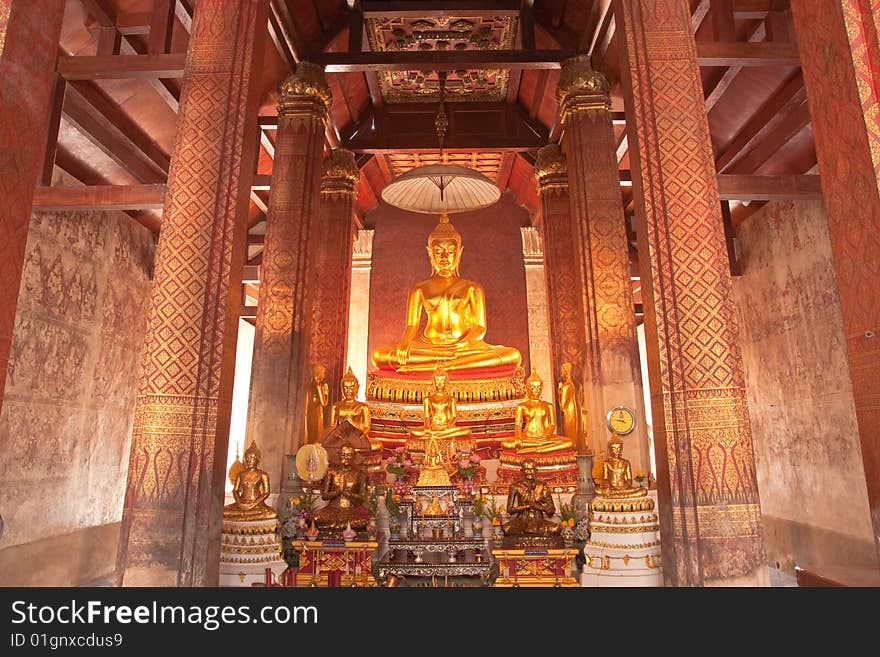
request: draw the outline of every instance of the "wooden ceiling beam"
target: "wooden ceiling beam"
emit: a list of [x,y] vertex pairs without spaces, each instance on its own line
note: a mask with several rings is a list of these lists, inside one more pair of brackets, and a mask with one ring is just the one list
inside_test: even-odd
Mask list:
[[762,175],[740,175],[724,174],[718,176],[719,192],[722,200],[759,201],[802,200],[822,200],[822,193],[820,175],[794,175],[784,176]]
[[79,0],[84,8],[95,20],[100,25],[106,27],[111,27],[115,26],[116,20],[116,12],[110,0]]
[[58,62],[58,72],[68,80],[116,79],[183,78],[186,53],[164,53],[162,54],[99,56],[60,56]]
[[165,184],[147,184],[145,185],[100,185],[77,187],[36,187],[34,197],[33,211],[61,211],[68,210],[85,211],[162,210],[164,206],[166,188]]
[[151,54],[168,53],[171,49],[173,29],[176,18],[176,0],[153,0],[153,9],[148,40],[147,52]]
[[734,15],[739,20],[760,20],[766,17],[769,13],[787,11],[790,7],[790,0],[734,0]]
[[452,71],[464,68],[473,69],[559,69],[561,61],[573,55],[573,52],[557,50],[535,50],[531,51],[511,50],[463,50],[461,51],[406,51],[396,52],[322,53],[314,57],[315,62],[324,66],[327,73],[337,73],[371,71],[405,71],[409,70]]
[[697,41],[697,62],[702,66],[800,66],[800,61],[796,45],[792,43],[766,42],[713,42]]
[[520,0],[422,0],[416,3],[406,0],[386,0],[382,1],[368,0],[363,0],[363,11],[366,18],[416,18],[453,16],[458,17],[482,17],[487,15],[498,16],[519,16],[521,5]]

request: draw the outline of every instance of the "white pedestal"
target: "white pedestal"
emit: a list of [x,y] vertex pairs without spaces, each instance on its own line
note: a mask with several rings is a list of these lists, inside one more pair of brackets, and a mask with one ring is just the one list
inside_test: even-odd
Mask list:
[[224,520],[221,541],[220,570],[220,586],[251,586],[256,583],[266,583],[266,568],[270,568],[277,582],[287,565],[281,557],[281,542],[278,519],[270,520],[242,521]]

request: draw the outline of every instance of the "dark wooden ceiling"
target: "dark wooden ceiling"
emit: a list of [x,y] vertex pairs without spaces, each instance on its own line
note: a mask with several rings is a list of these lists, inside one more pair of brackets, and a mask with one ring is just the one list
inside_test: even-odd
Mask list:
[[[262,233],[272,164],[277,88],[298,60],[318,60],[354,49],[417,53],[427,51],[449,57],[463,57],[499,49],[590,51],[594,64],[611,80],[623,204],[632,213],[631,179],[620,84],[620,52],[610,0],[407,0],[272,0],[261,86],[261,147],[250,213],[252,234]],[[86,184],[164,183],[175,130],[179,79],[83,79],[68,83],[62,108],[55,164]],[[450,65],[448,90],[450,129],[446,142],[451,159],[468,161],[485,171],[530,211],[533,223],[541,220],[533,172],[534,151],[544,143],[564,137],[557,121],[556,86],[560,72],[551,68],[484,70]],[[816,160],[800,68],[789,61],[767,66],[744,66],[734,60],[730,66],[703,66],[703,81],[719,174],[802,174],[815,171]],[[355,149],[361,169],[354,220],[367,227],[384,185],[411,164],[438,157],[433,125],[438,86],[436,72],[327,72],[333,98],[327,144]],[[194,0],[67,0],[60,50],[62,55],[185,53]],[[690,0],[697,42],[794,42],[786,1],[777,0]],[[149,209],[131,213],[154,230],[161,228],[161,210]],[[761,202],[732,202],[734,225]],[[254,239],[251,264],[258,262],[259,243]]]

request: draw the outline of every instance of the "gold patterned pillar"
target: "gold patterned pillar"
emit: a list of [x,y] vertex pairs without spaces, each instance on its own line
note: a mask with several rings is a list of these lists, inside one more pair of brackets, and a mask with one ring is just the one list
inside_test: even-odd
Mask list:
[[117,581],[125,585],[182,586],[217,585],[219,576],[219,558],[225,473],[242,271],[233,264],[243,262],[250,183],[248,168],[253,164],[260,84],[259,77],[268,7],[268,0],[201,0],[196,6],[187,56],[160,237],[157,247],[142,373],[136,405],[127,484],[117,556]]
[[541,233],[536,226],[521,227],[521,233],[526,280],[527,305],[529,337],[529,360],[532,368],[545,382],[542,393],[542,399],[554,404],[555,392],[549,337],[547,297],[543,243]]
[[323,165],[324,128],[331,97],[321,66],[301,61],[293,74],[281,84],[277,136],[261,272],[260,295],[255,327],[255,339],[248,413],[246,443],[256,440],[263,453],[262,468],[269,472],[272,489],[277,491],[286,474],[282,465],[285,454],[293,454],[304,441],[307,387],[311,376],[309,343],[312,319],[320,212],[319,198]]
[[372,246],[374,234],[373,229],[362,229],[357,231],[352,247],[351,281],[347,353],[347,362],[351,367],[360,384],[358,398],[365,402],[366,378],[369,360],[369,349],[368,345],[370,284],[372,261]]
[[564,61],[557,90],[563,126],[567,160],[573,231],[579,246],[579,258],[585,315],[584,405],[588,413],[587,425],[596,450],[603,455],[609,434],[605,418],[611,408],[622,405],[633,410],[637,419],[635,430],[624,438],[624,456],[630,460],[634,471],[648,472],[650,463],[630,273],[629,248],[626,234],[612,121],[609,84],[601,74],[592,70],[587,54]]
[[715,169],[689,5],[685,0],[614,0],[614,12],[622,47],[622,77],[635,194],[649,374],[652,401],[664,575],[667,584],[689,586],[711,584],[766,584],[761,518],[739,340],[737,312],[731,293],[731,281]]
[[[583,365],[586,352],[583,301],[583,286],[580,265],[580,250],[571,218],[569,188],[565,158],[559,145],[554,143],[541,148],[537,154],[535,170],[542,213],[541,224],[543,239],[550,349],[552,356],[552,378],[546,379],[545,388],[556,388],[561,380],[561,363],[570,362],[575,368],[574,377],[578,382],[582,381]],[[597,444],[592,444],[594,453],[598,448]]]
[[322,363],[326,368],[326,380],[329,385],[331,404],[341,398],[340,383],[346,369],[346,356],[353,233],[353,206],[356,194],[355,190],[359,172],[353,153],[344,149],[333,149],[324,160],[324,169],[321,187],[321,206],[317,245],[318,260],[314,307],[311,332],[311,363]]

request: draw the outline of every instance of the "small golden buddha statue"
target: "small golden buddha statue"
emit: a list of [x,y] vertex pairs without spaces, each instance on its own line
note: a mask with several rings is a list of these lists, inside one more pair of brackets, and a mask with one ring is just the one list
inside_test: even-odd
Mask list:
[[383,445],[377,440],[370,438],[369,434],[371,427],[371,415],[369,406],[365,403],[356,399],[359,388],[359,381],[349,366],[341,381],[342,400],[336,402],[331,406],[330,421],[330,427],[336,427],[341,421],[347,421],[366,435],[370,442],[371,452],[381,451]]
[[555,434],[556,426],[553,406],[540,398],[543,387],[543,381],[534,369],[526,381],[527,386],[526,397],[524,401],[517,405],[515,415],[514,440],[502,441],[501,445],[503,449],[514,450],[518,453],[543,453],[572,448],[572,441]]
[[258,468],[261,454],[254,440],[244,455],[244,468],[237,473],[233,487],[232,494],[235,502],[225,506],[223,514],[224,520],[246,521],[276,519],[277,511],[264,502],[269,497],[270,489],[268,473]]
[[[491,345],[483,341],[487,329],[485,295],[482,286],[459,276],[459,266],[462,250],[461,237],[444,213],[428,239],[427,250],[432,267],[431,277],[414,285],[408,292],[405,331],[397,345],[378,347],[372,355],[372,364],[381,369],[391,369],[400,372],[431,371],[439,361],[449,371],[497,367],[510,365],[519,366],[522,356],[516,348]],[[423,311],[427,317],[426,327],[419,337],[418,332]]]
[[313,364],[313,378],[310,384],[309,395],[306,412],[307,420],[307,431],[306,440],[307,444],[319,443],[324,433],[324,409],[327,405],[329,397],[329,386],[324,380],[326,373],[326,368],[321,363]]
[[510,485],[506,510],[514,518],[502,526],[505,536],[555,536],[560,534],[561,526],[549,519],[555,512],[555,507],[549,486],[537,479],[536,472],[537,467],[534,459],[526,458],[521,465],[522,478]]
[[432,381],[433,391],[423,398],[424,422],[423,427],[410,429],[410,434],[416,438],[424,438],[429,435],[433,435],[441,441],[458,438],[470,438],[470,429],[456,427],[457,410],[455,397],[447,391],[448,375],[444,367],[439,362],[435,368]]
[[420,470],[417,486],[451,486],[451,481],[444,462],[443,455],[436,434],[430,434],[427,439],[425,449],[425,458]]
[[647,489],[637,486],[632,486],[632,475],[630,462],[621,456],[624,443],[618,435],[614,434],[607,444],[607,455],[603,465],[602,483],[595,488],[597,496],[609,498],[635,498],[647,495]]
[[590,452],[586,442],[582,415],[581,390],[572,377],[573,367],[570,362],[566,362],[561,365],[560,372],[562,379],[558,386],[558,396],[559,404],[563,414],[564,435],[573,442],[579,454],[586,454]]
[[331,467],[326,474],[320,497],[329,503],[315,513],[314,520],[320,530],[344,530],[349,523],[354,530],[365,530],[369,520],[369,514],[365,506],[367,495],[367,477],[363,468],[354,464],[355,449],[349,444],[344,444],[339,451],[339,465]]

